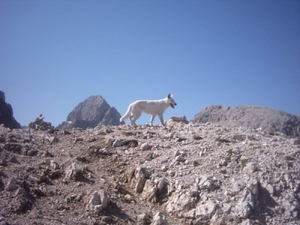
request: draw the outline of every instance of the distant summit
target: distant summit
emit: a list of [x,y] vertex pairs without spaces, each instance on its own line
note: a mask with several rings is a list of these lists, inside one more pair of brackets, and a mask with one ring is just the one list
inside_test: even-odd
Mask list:
[[281,111],[265,107],[253,106],[239,106],[233,107],[217,105],[214,105],[203,108],[199,113],[195,115],[191,122],[197,123],[204,123],[209,122],[227,126],[232,127],[244,126],[250,128],[256,129],[260,129],[265,132],[272,133],[279,132],[289,136],[300,136],[300,116],[291,114]]
[[2,124],[6,127],[13,129],[14,128],[21,128],[20,124],[17,122],[13,116],[13,110],[11,105],[5,102],[5,93],[2,91],[0,91],[0,125]]
[[93,128],[99,125],[120,125],[119,120],[121,116],[117,110],[109,105],[100,95],[95,96],[91,96],[84,101],[78,104],[74,109],[67,117],[67,121],[64,122],[56,127],[59,129],[86,128]]

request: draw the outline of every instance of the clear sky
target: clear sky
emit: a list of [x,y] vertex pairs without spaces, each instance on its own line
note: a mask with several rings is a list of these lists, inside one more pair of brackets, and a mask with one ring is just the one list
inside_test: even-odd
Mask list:
[[[6,101],[12,105],[15,119],[23,125],[27,125],[42,112],[46,120],[56,126],[66,120],[68,114],[81,102],[92,95],[100,95],[123,115],[132,101],[140,99],[161,99],[172,93],[178,105],[175,109],[169,108],[164,115],[166,120],[172,115],[180,116],[185,115],[189,120],[205,106],[217,104],[232,106],[241,105],[253,105],[269,107],[300,115],[300,0],[125,0],[48,0],[0,0],[0,89],[6,93]],[[144,115],[136,123],[143,124],[149,122],[150,116]],[[153,124],[160,123],[157,117]]]

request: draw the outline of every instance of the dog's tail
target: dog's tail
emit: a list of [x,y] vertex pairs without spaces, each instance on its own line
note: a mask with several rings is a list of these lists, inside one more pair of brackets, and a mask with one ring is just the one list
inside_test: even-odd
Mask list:
[[131,104],[128,108],[128,109],[125,114],[126,115],[124,115],[120,118],[120,122],[121,122],[130,117],[131,115]]

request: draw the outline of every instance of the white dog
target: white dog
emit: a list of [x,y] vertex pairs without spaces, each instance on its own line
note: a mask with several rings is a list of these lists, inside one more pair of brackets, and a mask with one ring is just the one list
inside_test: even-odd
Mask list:
[[135,126],[136,126],[136,120],[140,117],[142,112],[144,112],[151,115],[150,124],[152,127],[155,116],[159,116],[162,125],[165,126],[163,118],[163,114],[170,105],[173,109],[175,105],[177,105],[173,97],[173,95],[169,94],[166,98],[159,100],[139,100],[134,102],[130,104],[127,111],[124,116],[120,117],[120,122],[124,121],[125,119],[130,118],[131,124]]

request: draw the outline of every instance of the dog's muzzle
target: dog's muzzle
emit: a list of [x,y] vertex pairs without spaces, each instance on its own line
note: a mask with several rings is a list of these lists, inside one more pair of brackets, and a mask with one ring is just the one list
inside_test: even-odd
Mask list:
[[174,104],[170,103],[170,105],[173,109],[175,104],[176,107],[177,104],[175,102]]

